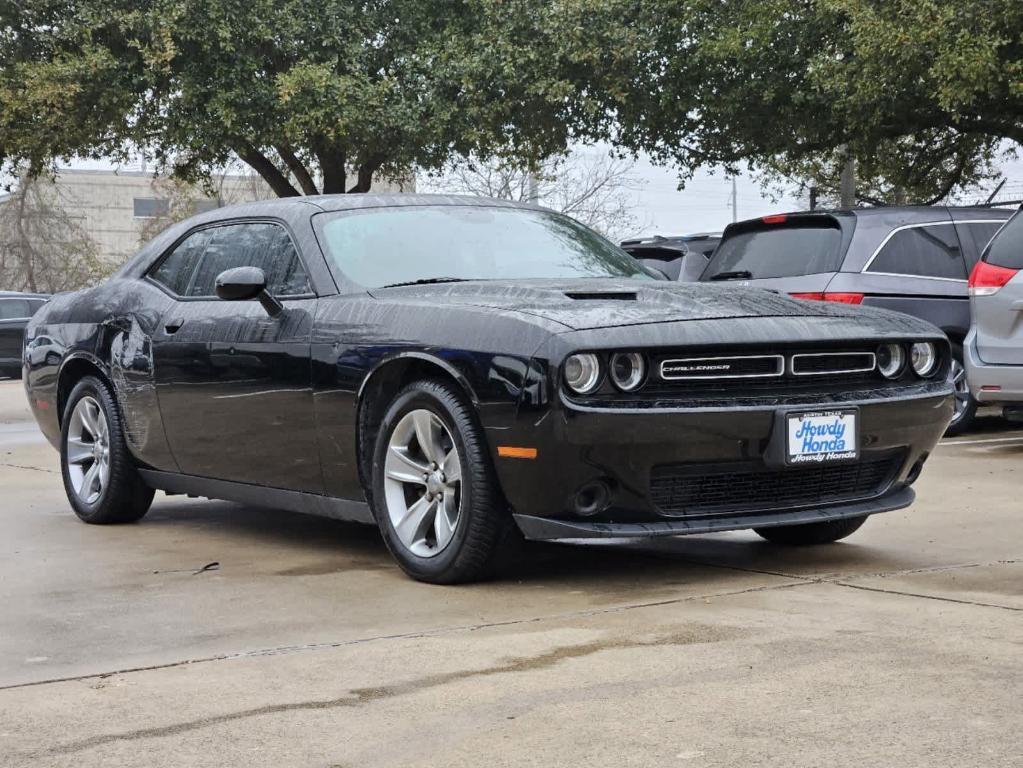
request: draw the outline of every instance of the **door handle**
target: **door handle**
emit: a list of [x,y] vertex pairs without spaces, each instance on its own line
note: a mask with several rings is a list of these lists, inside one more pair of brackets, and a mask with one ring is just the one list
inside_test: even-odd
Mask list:
[[164,327],[165,331],[168,335],[172,335],[176,333],[182,327],[185,322],[183,318],[178,318],[174,320],[167,323]]

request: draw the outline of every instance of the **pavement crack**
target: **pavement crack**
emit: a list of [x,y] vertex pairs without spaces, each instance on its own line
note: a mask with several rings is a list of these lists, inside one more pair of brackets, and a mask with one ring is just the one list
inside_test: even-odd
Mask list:
[[842,587],[865,591],[946,602],[958,604],[1000,609],[1015,612],[1023,612],[1023,608],[1013,606],[954,598],[936,595],[932,595],[863,585],[847,583],[838,580],[829,582]]
[[32,753],[35,757],[71,754],[111,743],[172,736],[225,723],[262,716],[313,710],[326,710],[361,706],[377,701],[411,694],[463,680],[483,678],[498,675],[542,670],[556,665],[568,659],[578,658],[609,650],[679,645],[716,642],[728,636],[730,632],[700,626],[700,631],[676,633],[647,640],[635,640],[631,636],[619,637],[555,648],[532,657],[515,657],[503,662],[479,669],[459,670],[428,675],[397,684],[377,687],[352,689],[342,696],[334,698],[269,705],[166,725],[113,734],[101,734]]
[[13,468],[23,470],[28,470],[56,474],[60,474],[57,470],[38,467],[27,465],[22,465],[4,462],[0,462],[0,467]]
[[214,662],[327,650],[373,642],[435,637],[462,632],[469,632],[549,621],[560,621],[626,612],[631,610],[672,605],[760,592],[793,588],[815,583],[810,581],[793,581],[788,583],[756,586],[748,588],[600,608],[588,610],[441,628],[437,629],[366,637],[347,640],[298,645],[282,646],[209,656],[151,665],[125,668],[110,671],[48,679],[5,685],[0,685],[0,692],[45,685],[107,678],[113,676],[181,667]]

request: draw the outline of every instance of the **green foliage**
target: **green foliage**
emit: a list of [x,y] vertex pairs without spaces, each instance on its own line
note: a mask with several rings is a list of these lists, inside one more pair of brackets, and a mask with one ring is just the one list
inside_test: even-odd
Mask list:
[[148,0],[23,0],[0,5],[0,157],[39,169],[56,158],[70,155],[117,156],[141,147],[180,178],[191,181],[207,177],[234,153],[258,171],[278,194],[368,190],[375,173],[399,175],[414,167],[439,168],[454,154],[490,157],[499,154],[530,163],[564,150],[571,138],[606,136],[609,122],[601,97],[615,81],[614,62],[629,62],[635,33],[612,26],[595,35],[590,20],[604,2],[519,0]]
[[701,165],[765,165],[785,172],[833,164],[840,148],[854,156],[865,173],[864,195],[890,198],[896,189],[921,200],[939,197],[972,179],[983,177],[1001,139],[1023,142],[1023,4],[1017,0],[978,0],[972,3],[943,0],[651,0],[643,3],[639,25],[651,31],[650,52],[626,99],[615,104],[622,121],[621,143],[678,165],[685,175]]

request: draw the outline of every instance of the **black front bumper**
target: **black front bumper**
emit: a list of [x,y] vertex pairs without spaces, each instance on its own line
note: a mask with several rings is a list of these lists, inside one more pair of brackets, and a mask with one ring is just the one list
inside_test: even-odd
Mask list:
[[[860,429],[860,462],[885,466],[861,484],[826,472],[820,479],[771,463],[771,445],[776,443],[777,413],[792,407],[762,406],[725,409],[687,408],[657,410],[577,408],[563,400],[541,418],[488,433],[492,445],[536,446],[535,461],[493,456],[503,490],[522,532],[530,539],[547,539],[675,535],[805,523],[879,513],[908,506],[915,498],[909,486],[946,428],[952,413],[952,395],[943,392],[920,397],[899,397],[840,404],[858,408]],[[580,515],[574,504],[578,490],[595,481],[605,482],[612,492],[606,508],[594,515]],[[674,490],[685,487],[687,475],[699,480],[694,501],[675,504]],[[699,507],[712,475],[717,500],[711,506]],[[666,496],[662,484],[666,473],[677,472],[681,478]],[[726,493],[731,478],[746,484],[739,493]],[[826,409],[834,403],[801,404],[800,410]]]
[[909,486],[902,486],[874,499],[820,508],[760,513],[744,513],[730,516],[664,520],[644,523],[607,523],[547,518],[516,514],[514,518],[524,536],[532,540],[552,540],[602,538],[641,538],[708,533],[810,523],[870,515],[904,508],[912,504],[916,494]]

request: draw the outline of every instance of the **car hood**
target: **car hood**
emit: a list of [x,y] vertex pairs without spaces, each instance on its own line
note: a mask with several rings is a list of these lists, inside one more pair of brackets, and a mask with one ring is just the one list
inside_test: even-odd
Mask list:
[[679,283],[636,280],[579,279],[571,280],[475,281],[377,289],[372,292],[377,298],[391,300],[422,301],[431,305],[469,306],[536,317],[572,330],[580,330],[693,320],[770,317],[828,317],[858,315],[863,309],[827,303],[797,300],[766,290],[709,285],[704,283]]

